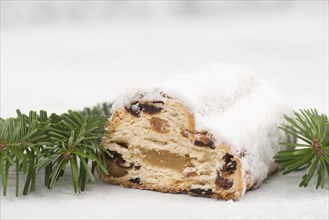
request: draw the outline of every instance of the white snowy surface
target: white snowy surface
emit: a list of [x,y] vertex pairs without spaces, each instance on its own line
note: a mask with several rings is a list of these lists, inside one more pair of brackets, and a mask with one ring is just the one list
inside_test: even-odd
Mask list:
[[328,189],[315,190],[314,186],[302,189],[298,187],[298,183],[302,176],[302,171],[288,176],[283,176],[278,173],[265,180],[264,184],[257,190],[247,191],[245,195],[237,202],[229,201],[218,201],[207,198],[193,197],[182,194],[169,194],[157,192],[133,189],[128,189],[117,186],[112,186],[99,181],[94,185],[88,185],[87,190],[80,195],[74,194],[71,184],[71,180],[69,176],[65,176],[52,191],[43,188],[27,196],[14,197],[15,191],[14,186],[8,187],[9,194],[6,198],[1,197],[1,219],[328,219]]
[[[259,73],[261,78],[271,83],[285,94],[295,109],[315,107],[321,112],[328,113],[328,1],[319,2],[303,1],[282,9],[263,12],[245,11],[240,14],[227,13],[218,19],[213,18],[191,19],[176,19],[159,16],[154,19],[135,19],[106,22],[58,23],[43,25],[12,27],[1,25],[1,117],[14,116],[16,107],[25,112],[31,109],[45,109],[51,112],[64,112],[68,109],[79,109],[101,102],[111,100],[124,90],[140,84],[156,82],[170,75],[191,72],[204,65],[217,62],[221,62],[247,66]],[[74,195],[68,175],[51,191],[42,188],[42,180],[38,181],[38,190],[30,195],[16,198],[13,186],[9,187],[7,197],[0,196],[0,219],[109,219],[183,218],[270,219],[329,219],[328,206],[329,202],[328,187],[316,191],[314,182],[307,188],[302,189],[297,186],[304,172],[300,172],[284,176],[278,173],[267,179],[259,189],[247,192],[238,202],[226,202],[177,194],[167,194],[123,188],[105,184],[99,181],[94,185],[89,185],[86,191],[80,195]],[[1,1],[1,18],[6,18],[5,2]]]

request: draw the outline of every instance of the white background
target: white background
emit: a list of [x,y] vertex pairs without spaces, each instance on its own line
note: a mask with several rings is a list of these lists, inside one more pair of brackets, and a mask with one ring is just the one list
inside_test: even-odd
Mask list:
[[[246,1],[168,2],[164,1],[156,2],[143,1],[133,2],[103,1],[94,2],[90,1],[1,1],[1,117],[15,116],[15,109],[19,108],[23,111],[43,109],[59,113],[72,109],[79,109],[101,102],[110,101],[120,92],[135,85],[154,82],[171,75],[191,72],[205,65],[220,62],[246,66],[255,70],[264,79],[270,82],[284,92],[291,101],[294,108],[317,108],[320,112],[328,114],[328,1],[269,1],[264,2]],[[94,185],[89,185],[86,191],[80,195],[73,194],[68,173],[51,192],[42,187],[42,178],[38,183],[38,190],[28,196],[15,198],[14,186],[9,187],[8,195],[5,199],[1,194],[0,209],[0,219],[12,219],[25,218],[29,219],[88,218],[206,218],[311,219],[309,218],[328,219],[328,188],[316,191],[314,181],[308,188],[302,189],[297,186],[304,172],[283,176],[279,172],[268,179],[259,189],[249,192],[237,202],[227,202],[189,196],[128,189],[105,184],[99,181]]]

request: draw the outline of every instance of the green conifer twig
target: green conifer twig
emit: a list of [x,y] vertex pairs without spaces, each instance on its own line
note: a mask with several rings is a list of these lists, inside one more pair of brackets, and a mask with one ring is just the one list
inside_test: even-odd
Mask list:
[[317,173],[317,178],[316,187],[317,189],[320,185],[322,189],[326,183],[329,184],[329,124],[327,116],[328,115],[320,114],[314,109],[308,110],[300,110],[300,112],[294,112],[294,117],[292,118],[286,115],[284,116],[286,121],[291,125],[279,128],[283,130],[288,134],[297,138],[301,142],[293,143],[279,143],[283,145],[294,147],[294,149],[290,150],[281,151],[276,154],[274,158],[275,160],[283,170],[283,175],[300,169],[301,168],[308,168],[300,183],[299,187],[306,187],[310,182],[315,173]]
[[10,168],[15,165],[16,181],[16,196],[19,196],[19,188],[20,172],[25,175],[25,182],[23,190],[23,195],[36,190],[36,178],[40,169],[45,169],[45,186],[52,189],[56,182],[64,173],[66,166],[70,164],[73,187],[75,192],[79,193],[84,190],[87,182],[94,183],[94,172],[96,164],[100,172],[108,173],[106,167],[103,161],[104,154],[110,153],[102,151],[99,147],[106,123],[110,114],[111,104],[105,103],[92,108],[86,108],[81,112],[70,111],[61,115],[51,114],[49,117],[45,111],[40,111],[39,114],[34,111],[30,111],[29,115],[22,114],[18,109],[16,118],[0,119],[0,173],[3,189],[3,194],[6,196],[9,172]]

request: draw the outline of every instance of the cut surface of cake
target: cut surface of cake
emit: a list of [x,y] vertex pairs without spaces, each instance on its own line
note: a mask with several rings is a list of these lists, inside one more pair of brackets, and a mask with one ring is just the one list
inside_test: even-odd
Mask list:
[[154,190],[162,192],[182,193],[219,199],[239,199],[248,189],[257,188],[269,174],[273,173],[278,168],[273,159],[276,152],[286,148],[277,143],[286,141],[288,137],[277,128],[283,124],[283,114],[289,113],[290,108],[284,96],[274,88],[247,71],[243,69],[224,66],[215,66],[199,73],[174,77],[150,87],[132,89],[119,96],[113,103],[112,115],[107,126],[108,130],[103,139],[102,147],[108,150],[114,156],[106,159],[109,175],[102,174],[101,178],[106,182],[134,188]]

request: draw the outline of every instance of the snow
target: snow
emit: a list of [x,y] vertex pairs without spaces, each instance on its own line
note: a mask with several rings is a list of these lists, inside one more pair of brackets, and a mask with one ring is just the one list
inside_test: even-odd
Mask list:
[[143,190],[123,188],[119,186],[108,185],[99,180],[93,185],[87,185],[86,191],[79,195],[74,193],[69,173],[63,177],[51,191],[41,187],[42,183],[41,178],[37,184],[37,191],[26,196],[15,197],[15,184],[11,184],[9,188],[7,197],[1,197],[1,219],[328,219],[328,205],[329,201],[328,188],[316,190],[313,184],[309,187],[305,188],[299,188],[298,184],[302,177],[303,172],[297,172],[287,176],[277,173],[264,181],[261,187],[255,190],[249,191],[238,201],[218,201],[207,198],[193,197],[183,194],[169,194]]

